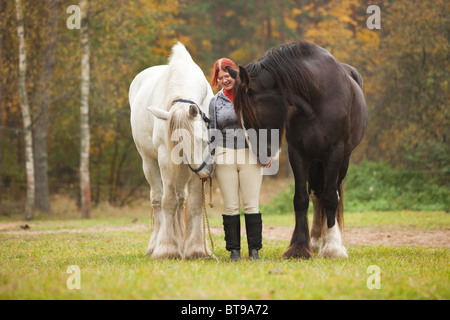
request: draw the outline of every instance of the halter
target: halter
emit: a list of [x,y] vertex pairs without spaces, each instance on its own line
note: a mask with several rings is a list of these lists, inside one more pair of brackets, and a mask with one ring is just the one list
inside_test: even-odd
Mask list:
[[[172,105],[178,102],[191,104],[196,106],[203,120],[209,128],[211,121],[207,116],[194,101],[190,100],[180,99],[177,100],[173,101]],[[184,153],[184,158],[190,170],[198,175],[198,171],[199,172],[206,166],[212,156],[209,152],[207,157],[197,169],[192,168],[185,154]]]
[[196,106],[204,122],[208,125],[209,125],[211,121],[206,115],[194,101],[182,99],[178,99],[178,100],[173,101],[172,105],[178,102],[191,104]]

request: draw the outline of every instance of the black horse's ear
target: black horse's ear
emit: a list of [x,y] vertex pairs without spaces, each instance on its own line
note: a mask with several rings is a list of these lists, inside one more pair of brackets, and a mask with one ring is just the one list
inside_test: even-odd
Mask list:
[[239,71],[235,69],[230,66],[225,66],[225,68],[233,79],[236,79],[238,75]]
[[250,87],[250,78],[247,71],[243,66],[239,66],[239,75],[241,83],[242,83],[246,90],[248,90]]

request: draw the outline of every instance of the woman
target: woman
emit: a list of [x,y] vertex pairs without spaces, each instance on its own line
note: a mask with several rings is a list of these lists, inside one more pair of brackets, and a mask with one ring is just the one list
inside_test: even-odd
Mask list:
[[233,102],[233,88],[235,81],[226,70],[227,66],[237,69],[233,61],[225,57],[216,61],[214,65],[212,83],[212,88],[223,87],[210,102],[209,110],[212,122],[210,127],[220,131],[222,139],[212,140],[216,151],[216,175],[223,198],[225,210],[223,221],[226,245],[226,249],[231,252],[230,261],[236,261],[240,259],[240,194],[242,195],[249,253],[250,259],[259,260],[259,251],[262,247],[262,221],[259,209],[259,197],[262,180],[262,168],[246,144],[244,133],[236,118]]

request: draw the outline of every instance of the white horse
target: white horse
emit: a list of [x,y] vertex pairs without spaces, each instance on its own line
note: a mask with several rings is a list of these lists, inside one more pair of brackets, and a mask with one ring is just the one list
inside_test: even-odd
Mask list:
[[[153,209],[154,226],[147,252],[153,259],[184,257],[190,259],[208,255],[204,248],[202,229],[201,200],[201,178],[209,177],[213,168],[203,157],[203,151],[208,149],[207,128],[209,103],[213,95],[212,89],[201,70],[181,43],[177,43],[172,49],[172,53],[168,65],[154,66],[139,73],[130,85],[129,98],[131,109],[131,119],[132,135],[138,151],[142,158],[144,174],[150,186],[150,198]],[[188,195],[188,215],[186,223],[182,213]],[[178,145],[174,140],[181,138]]]

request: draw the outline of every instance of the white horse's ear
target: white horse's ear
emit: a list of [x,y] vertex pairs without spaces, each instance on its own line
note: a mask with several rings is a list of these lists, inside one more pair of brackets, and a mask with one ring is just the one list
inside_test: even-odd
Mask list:
[[160,108],[152,106],[151,106],[146,109],[148,110],[156,117],[162,120],[167,120],[169,117],[169,112],[166,111]]
[[196,105],[190,105],[189,110],[189,116],[192,120],[193,119],[197,116],[198,112],[199,114],[198,109]]

